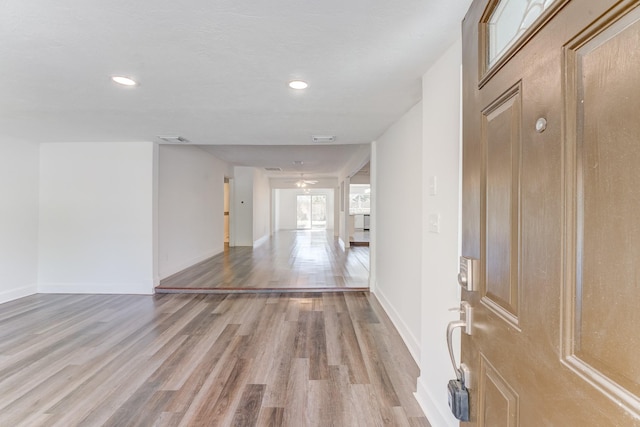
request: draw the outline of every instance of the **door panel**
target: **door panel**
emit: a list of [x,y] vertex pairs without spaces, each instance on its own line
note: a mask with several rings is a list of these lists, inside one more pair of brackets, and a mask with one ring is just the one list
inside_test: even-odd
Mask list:
[[[640,16],[639,0],[559,0],[542,15],[541,25],[531,27],[504,58],[491,68],[487,64],[487,31],[483,22],[498,2],[494,0],[474,0],[463,24],[463,146],[462,255],[479,259],[481,283],[477,292],[462,291],[462,298],[474,308],[473,334],[462,338],[462,361],[472,369],[474,384],[471,391],[471,426],[640,426],[640,369],[636,363],[640,349],[640,230],[640,167]],[[547,122],[536,130],[540,118]]]
[[478,425],[484,427],[503,426],[514,427],[518,425],[518,409],[519,405],[518,396],[506,381],[494,368],[482,354],[481,357],[480,380],[478,398],[481,403],[479,406],[480,412],[478,419]]
[[483,111],[483,135],[482,140],[484,159],[485,206],[483,210],[485,214],[484,229],[485,250],[483,257],[486,261],[483,301],[490,309],[517,326],[518,306],[518,281],[519,192],[521,113],[520,101],[521,93],[520,83],[502,95]]
[[[569,113],[578,118],[572,125],[571,152],[576,161],[568,172],[568,182],[576,184],[568,192],[573,198],[570,205],[576,208],[571,221],[574,248],[569,248],[573,258],[570,288],[571,301],[575,301],[571,322],[575,326],[567,331],[570,339],[566,352],[569,365],[576,368],[589,379],[595,381],[609,393],[633,407],[640,405],[640,369],[637,352],[640,347],[638,299],[640,270],[640,224],[637,219],[640,208],[640,193],[636,186],[639,175],[636,168],[640,163],[640,123],[637,119],[640,108],[640,79],[637,71],[640,66],[640,9],[616,9],[586,29],[576,43],[568,45],[566,66],[572,87],[567,92],[579,102],[567,102]],[[600,20],[616,20],[612,25],[602,27]],[[566,304],[565,311],[572,310],[571,304]]]

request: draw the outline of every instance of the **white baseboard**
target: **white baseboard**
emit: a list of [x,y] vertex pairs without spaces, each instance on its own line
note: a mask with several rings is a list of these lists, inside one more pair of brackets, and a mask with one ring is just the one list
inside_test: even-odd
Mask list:
[[31,285],[0,292],[0,303],[3,303],[11,301],[31,295],[36,294],[37,292],[37,285],[33,284],[35,285]]
[[378,289],[372,291],[384,309],[407,346],[413,358],[418,366],[420,366],[420,346],[419,341],[410,330],[399,314],[391,304],[382,291]]
[[56,294],[60,293],[79,294],[132,294],[149,295],[154,294],[154,288],[151,280],[146,283],[142,282],[125,283],[121,282],[115,283],[93,283],[89,282],[59,283],[38,283],[38,293],[47,293]]
[[[448,413],[449,407],[441,408],[437,405],[423,380],[419,376],[417,383],[417,390],[414,395],[430,423],[434,427],[459,427],[459,422]],[[442,393],[446,393],[446,384],[442,384]]]

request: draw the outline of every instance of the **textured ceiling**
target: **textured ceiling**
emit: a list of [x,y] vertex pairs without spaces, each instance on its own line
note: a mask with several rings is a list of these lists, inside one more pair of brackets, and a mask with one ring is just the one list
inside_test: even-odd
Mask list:
[[[181,135],[196,144],[245,145],[309,145],[311,134],[337,135],[337,144],[367,144],[376,138],[421,98],[421,77],[431,63],[454,41],[470,1],[418,0],[184,0],[1,0],[0,5],[0,125],[4,135],[40,142],[69,141],[123,141],[156,140],[156,135]],[[132,76],[141,83],[137,88],[119,87],[109,80],[113,74]],[[294,77],[309,81],[309,88],[301,93],[288,88],[286,83]]]

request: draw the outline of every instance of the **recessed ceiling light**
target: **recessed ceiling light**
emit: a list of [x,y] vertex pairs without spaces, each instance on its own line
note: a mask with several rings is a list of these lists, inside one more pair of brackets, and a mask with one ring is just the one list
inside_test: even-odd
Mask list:
[[305,89],[308,87],[308,83],[300,80],[296,80],[289,82],[289,87],[293,89],[302,90],[300,89]]
[[112,76],[111,79],[115,82],[122,85],[129,86],[133,86],[137,85],[137,82],[130,78],[122,76]]

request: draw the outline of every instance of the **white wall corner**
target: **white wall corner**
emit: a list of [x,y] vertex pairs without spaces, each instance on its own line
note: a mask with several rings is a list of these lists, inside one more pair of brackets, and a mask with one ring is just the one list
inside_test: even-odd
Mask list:
[[153,159],[152,162],[152,234],[152,276],[154,291],[155,293],[155,287],[159,285],[160,281],[160,264],[159,259],[160,255],[159,248],[159,150],[159,143],[153,143],[152,154]]
[[403,317],[397,312],[384,294],[381,289],[376,289],[374,293],[372,289],[371,290],[374,294],[387,314],[402,338],[417,365],[420,366],[420,342],[403,320]]
[[28,296],[32,295],[37,293],[38,289],[36,283],[31,285],[22,287],[15,289],[8,290],[0,293],[0,304],[11,301]]

